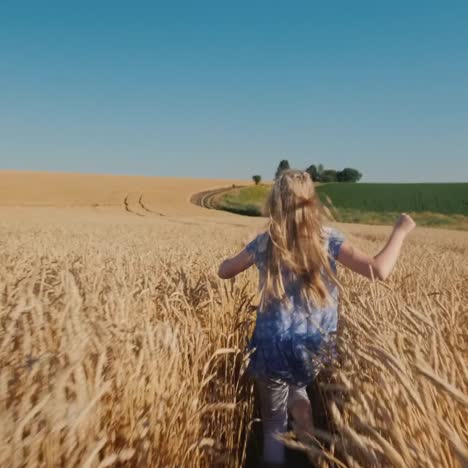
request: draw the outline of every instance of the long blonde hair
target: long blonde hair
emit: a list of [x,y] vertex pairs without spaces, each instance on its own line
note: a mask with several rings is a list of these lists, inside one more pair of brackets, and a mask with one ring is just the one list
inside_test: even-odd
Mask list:
[[324,209],[315,191],[314,185],[310,175],[306,172],[295,170],[288,170],[283,172],[274,184],[265,206],[266,214],[269,218],[268,237],[266,249],[266,274],[262,290],[261,306],[272,300],[288,301],[286,294],[283,275],[285,271],[297,281],[303,296],[317,306],[329,304],[330,296],[322,274],[326,272],[332,281],[337,281],[331,268],[325,243],[323,227]]

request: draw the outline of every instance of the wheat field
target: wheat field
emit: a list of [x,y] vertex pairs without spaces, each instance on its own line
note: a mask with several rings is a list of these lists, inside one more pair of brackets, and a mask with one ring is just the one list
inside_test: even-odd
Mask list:
[[[228,181],[20,173],[0,172],[0,283],[1,287],[0,314],[0,467],[100,467],[113,466],[196,467],[244,467],[250,429],[257,424],[252,384],[244,373],[248,357],[244,351],[253,325],[256,297],[256,272],[251,270],[232,281],[220,281],[215,273],[220,260],[240,248],[248,237],[262,228],[264,221],[198,208],[189,203],[191,193],[236,183]],[[304,451],[321,466],[468,466],[468,240],[465,232],[416,229],[406,244],[400,262],[387,283],[369,282],[345,271],[339,271],[343,290],[340,309],[340,357],[329,377],[319,383],[328,405],[332,432],[317,428],[314,438],[300,443],[290,434],[285,443]],[[340,229],[360,247],[374,253],[379,248],[390,228],[341,224]]]

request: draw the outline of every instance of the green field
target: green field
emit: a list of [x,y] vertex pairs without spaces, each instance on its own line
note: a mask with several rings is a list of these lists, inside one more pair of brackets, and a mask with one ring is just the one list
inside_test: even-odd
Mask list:
[[[346,222],[376,224],[390,224],[400,212],[409,212],[420,225],[444,226],[463,229],[468,229],[468,183],[387,184],[345,183],[331,183],[318,186],[317,191],[324,204],[332,205],[335,218],[339,221]],[[260,185],[234,189],[220,197],[216,203],[218,208],[237,213],[253,216],[260,216],[265,201],[270,189],[270,185]]]
[[468,216],[468,183],[438,184],[431,183],[425,184],[368,184],[330,183],[317,188],[322,198],[328,196],[336,208],[378,212],[429,212],[445,214],[456,214]]
[[261,216],[263,206],[272,186],[262,184],[245,187],[232,189],[226,194],[222,195],[219,199],[215,201],[215,205],[220,209],[240,214],[251,216]]

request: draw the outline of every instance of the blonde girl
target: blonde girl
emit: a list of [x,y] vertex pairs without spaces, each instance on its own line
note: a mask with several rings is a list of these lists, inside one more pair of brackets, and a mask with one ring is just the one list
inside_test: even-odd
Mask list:
[[264,440],[264,462],[266,466],[283,466],[285,454],[284,446],[275,435],[286,431],[289,412],[297,434],[311,433],[312,425],[312,409],[305,389],[314,379],[333,347],[333,338],[337,330],[338,284],[336,278],[336,261],[355,272],[369,278],[386,279],[396,263],[405,237],[416,225],[406,213],[401,215],[382,250],[376,256],[369,256],[351,245],[338,230],[323,225],[322,209],[312,181],[308,173],[296,170],[289,170],[282,173],[273,186],[266,207],[269,218],[268,230],[258,236],[234,257],[225,260],[219,267],[219,276],[224,279],[233,277],[255,264],[258,268],[261,299],[257,313],[255,329],[250,344],[253,352],[248,369],[254,377],[259,391]]

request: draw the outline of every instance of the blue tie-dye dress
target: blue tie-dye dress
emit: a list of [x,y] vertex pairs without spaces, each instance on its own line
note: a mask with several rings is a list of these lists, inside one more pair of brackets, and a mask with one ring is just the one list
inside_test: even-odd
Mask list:
[[[254,376],[276,378],[294,385],[306,385],[314,379],[332,349],[337,328],[338,312],[338,287],[324,274],[331,298],[330,305],[320,308],[314,306],[304,299],[297,281],[288,278],[287,274],[283,274],[288,302],[270,301],[265,310],[258,310],[255,328],[249,347],[253,351],[250,359],[249,370]],[[247,245],[246,249],[252,256],[259,271],[261,287],[265,274],[265,256],[269,233],[262,233]],[[324,231],[324,237],[329,254],[332,271],[336,271],[336,259],[344,239],[343,235],[336,229],[326,227]]]

